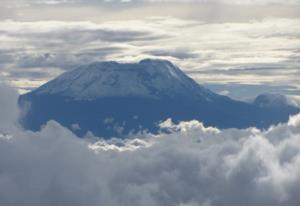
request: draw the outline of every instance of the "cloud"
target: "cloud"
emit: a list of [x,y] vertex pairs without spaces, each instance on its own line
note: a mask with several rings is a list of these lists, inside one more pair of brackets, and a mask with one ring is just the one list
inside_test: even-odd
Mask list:
[[204,84],[204,86],[217,93],[221,94],[225,91],[226,92],[228,96],[235,99],[247,101],[251,101],[251,102],[259,95],[263,93],[274,93],[285,94],[285,95],[290,97],[290,104],[293,105],[300,105],[298,104],[297,104],[300,93],[299,89],[295,87],[291,86],[279,85],[264,83],[260,84],[241,84],[235,83],[215,84],[211,83],[213,84]]
[[223,90],[218,93],[219,94],[227,96],[231,93],[227,90]]
[[[295,206],[299,204],[300,166],[300,115],[290,118],[288,123],[279,125],[271,128],[267,131],[262,131],[252,128],[245,130],[219,130],[215,128],[205,128],[202,123],[195,121],[185,122],[175,125],[169,120],[162,125],[171,133],[154,136],[150,134],[143,134],[139,137],[123,140],[82,139],[78,138],[71,132],[54,121],[49,121],[42,130],[36,133],[20,129],[12,131],[7,135],[0,134],[0,205],[23,205],[27,206],[44,205],[99,205],[114,206],[121,205],[128,206],[143,205],[147,206],[184,205],[204,205],[215,206],[250,205]],[[0,98],[1,105],[10,97],[10,92],[5,92]],[[8,124],[12,124],[11,118],[16,116],[8,112],[3,120],[8,120]],[[9,102],[14,103],[12,98]]]
[[19,110],[17,104],[18,95],[16,90],[3,81],[3,80],[0,75],[0,95],[1,93],[0,102],[0,133],[7,133],[11,132],[15,130],[17,126],[17,120],[19,116]]
[[14,83],[19,88],[32,89],[23,82],[28,81],[44,82],[67,70],[96,61],[113,60],[124,62],[138,61],[144,58],[161,58],[170,60],[179,66],[199,82],[222,83],[260,84],[271,83],[299,87],[300,83],[297,77],[299,72],[298,48],[299,24],[299,19],[273,18],[266,18],[262,20],[254,20],[247,22],[209,22],[169,17],[149,17],[144,19],[107,21],[100,23],[89,21],[35,21],[31,22],[17,21],[0,21],[0,46],[1,72],[6,74],[6,80]]
[[289,104],[300,108],[300,97],[296,95],[289,95],[287,96]]
[[177,49],[173,50],[171,49],[169,50],[157,50],[149,51],[149,54],[154,56],[163,57],[171,57],[179,59],[185,59],[196,58],[197,56],[197,55],[190,51],[186,51],[185,49]]
[[190,2],[197,3],[203,3],[205,4],[210,3],[217,4],[215,3],[226,4],[247,4],[245,5],[252,4],[256,4],[260,5],[269,4],[299,4],[299,0],[285,0],[287,1],[279,0],[20,0],[13,0],[10,2],[6,0],[3,1],[9,4],[22,6],[25,6],[37,4],[53,5],[64,4],[84,4],[82,3],[89,4],[118,4],[127,3],[125,4],[132,3],[146,3],[165,2],[176,3],[174,2],[182,3],[186,3]]

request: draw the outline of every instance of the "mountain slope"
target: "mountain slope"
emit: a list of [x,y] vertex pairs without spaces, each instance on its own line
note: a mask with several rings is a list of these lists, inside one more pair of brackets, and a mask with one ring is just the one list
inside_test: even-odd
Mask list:
[[227,97],[216,94],[198,84],[170,62],[161,60],[152,60],[148,59],[135,64],[122,64],[115,62],[102,62],[80,67],[74,70],[65,73],[35,90],[20,97],[20,106],[30,105],[30,109],[21,121],[26,129],[37,130],[49,120],[53,119],[73,130],[77,134],[81,136],[90,131],[96,135],[109,138],[113,136],[124,137],[130,133],[134,133],[144,129],[154,133],[158,132],[159,128],[158,123],[168,118],[172,118],[174,122],[196,119],[201,121],[208,126],[215,126],[221,128],[244,128],[252,126],[260,128],[265,128],[271,125],[288,120],[289,115],[300,111],[294,107],[275,108],[263,108],[254,104],[249,104],[233,100]]
[[174,65],[167,61],[146,59],[136,64],[122,64],[115,62],[102,62],[94,63],[90,65],[81,67],[72,71],[65,73],[52,81],[37,89],[34,93],[39,94],[47,94],[63,96],[78,100],[89,100],[108,97],[140,97],[154,99],[158,99],[164,97],[172,98],[181,96],[182,97],[192,94],[196,96],[200,95],[206,98],[211,98],[215,96],[215,94],[197,84]]

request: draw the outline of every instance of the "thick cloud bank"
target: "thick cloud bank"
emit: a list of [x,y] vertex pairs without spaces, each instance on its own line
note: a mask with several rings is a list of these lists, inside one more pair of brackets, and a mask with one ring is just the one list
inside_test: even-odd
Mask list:
[[[155,136],[146,134],[141,138],[133,138],[125,141],[117,140],[83,140],[75,137],[72,133],[55,122],[51,121],[39,132],[35,133],[16,129],[9,134],[0,134],[0,205],[45,206],[92,205],[119,206],[164,206],[168,205],[183,206],[245,206],[262,205],[269,206],[284,205],[295,206],[300,204],[300,115],[291,118],[287,124],[283,124],[272,128],[267,131],[260,131],[256,129],[240,130],[227,130],[221,131],[214,128],[206,128],[198,121],[184,122],[174,126],[170,120],[160,125],[172,133]],[[1,125],[3,120],[8,119],[7,128],[14,127],[14,121],[10,121],[9,114],[5,113],[8,118],[4,118],[1,109]],[[2,94],[3,88],[1,92],[0,103],[7,101]]]

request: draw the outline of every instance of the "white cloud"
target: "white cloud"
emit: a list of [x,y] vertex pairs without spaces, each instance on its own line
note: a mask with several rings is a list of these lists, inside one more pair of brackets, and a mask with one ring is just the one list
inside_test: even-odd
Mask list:
[[297,107],[300,107],[300,97],[296,95],[289,95],[287,96],[289,104]]
[[257,84],[264,83],[273,83],[298,87],[300,83],[298,78],[299,72],[299,19],[268,18],[246,22],[209,23],[196,20],[187,20],[170,17],[154,17],[137,20],[113,21],[98,23],[87,21],[76,22],[53,21],[25,22],[17,21],[0,21],[0,46],[1,70],[7,73],[7,79],[18,83],[18,87],[23,89],[27,87],[21,81],[38,81],[43,82],[57,75],[63,70],[73,68],[79,65],[95,61],[107,60],[128,61],[136,61],[147,57],[168,59],[177,64],[200,82]]
[[[197,206],[203,205],[216,206],[250,205],[295,206],[299,204],[300,166],[300,115],[291,118],[288,123],[271,128],[267,131],[262,131],[252,128],[245,130],[219,130],[215,128],[206,128],[198,121],[184,122],[174,126],[170,120],[165,125],[173,132],[155,136],[147,134],[140,138],[124,140],[100,140],[95,142],[95,139],[80,139],[54,121],[50,121],[40,132],[34,132],[18,130],[10,132],[11,138],[0,135],[0,205],[7,205],[42,206],[63,205],[77,205],[136,206],[140,205],[149,206],[182,205]],[[8,125],[14,122],[9,120],[16,116],[8,112],[3,119],[8,119]],[[0,96],[0,104],[5,103],[8,93]]]
[[206,3],[213,3],[234,4],[256,4],[260,5],[267,4],[299,4],[299,0],[246,0],[13,0],[7,1],[9,0],[5,0],[3,1],[7,4],[14,5],[21,5],[26,6],[34,4],[42,4],[51,5],[64,4],[85,3],[85,4],[96,3],[100,4],[103,3],[115,3],[113,4],[136,2],[174,2],[185,3],[189,2]]
[[300,3],[299,0],[285,0],[287,1],[281,0],[138,0],[136,1],[153,2],[188,2],[207,3],[213,3],[232,4],[243,4],[250,5],[255,4],[259,5],[272,4],[298,4]]
[[227,96],[231,93],[227,90],[223,90],[219,92],[220,95],[224,95]]
[[17,103],[18,96],[17,91],[10,86],[6,83],[3,80],[0,75],[0,96],[1,94],[0,101],[0,133],[7,133],[11,132],[15,130],[17,126],[17,120],[19,116],[19,111]]

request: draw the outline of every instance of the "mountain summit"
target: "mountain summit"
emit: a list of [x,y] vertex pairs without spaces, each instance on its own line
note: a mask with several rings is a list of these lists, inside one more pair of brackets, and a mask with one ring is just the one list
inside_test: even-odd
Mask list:
[[279,107],[263,107],[259,104],[250,104],[233,100],[225,96],[216,94],[197,83],[169,61],[145,59],[135,64],[124,64],[116,62],[99,62],[77,68],[63,74],[33,91],[20,97],[19,102],[21,106],[30,106],[28,113],[20,120],[24,127],[33,130],[39,130],[41,126],[50,120],[54,120],[71,129],[81,137],[89,131],[98,136],[107,138],[114,137],[125,137],[129,134],[145,130],[156,133],[160,130],[159,123],[169,118],[176,122],[196,119],[203,122],[206,126],[215,126],[221,128],[242,128],[251,127],[266,128],[273,124],[287,121],[290,115],[299,112],[299,109],[289,106]]
[[215,97],[216,95],[198,84],[190,78],[177,67],[168,61],[145,59],[136,64],[121,64],[117,62],[99,62],[89,65],[80,67],[74,70],[65,73],[34,91],[34,93],[41,95],[43,94],[58,95],[78,100],[92,100],[100,98],[115,97],[139,97],[153,99],[187,97],[193,97],[200,96],[204,98],[211,99]]

